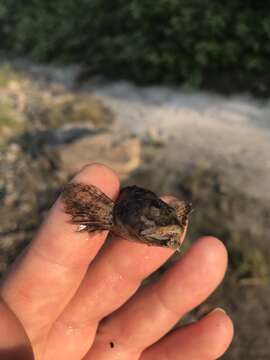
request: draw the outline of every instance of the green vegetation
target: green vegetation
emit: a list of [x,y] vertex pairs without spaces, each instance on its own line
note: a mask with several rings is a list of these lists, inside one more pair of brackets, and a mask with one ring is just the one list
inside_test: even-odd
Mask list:
[[11,134],[15,131],[17,132],[21,130],[22,126],[22,125],[18,120],[16,115],[8,105],[0,101],[0,148],[2,148],[6,143]]
[[9,64],[6,63],[0,66],[0,88],[3,87],[7,86],[10,81],[14,80],[18,81],[22,79],[22,75],[19,72],[12,68],[13,67]]
[[21,81],[27,79],[24,75],[15,69],[9,63],[0,64],[0,147],[4,146],[11,138],[19,134],[24,130],[56,128],[68,123],[75,122],[90,122],[95,126],[109,126],[113,120],[113,115],[109,109],[107,109],[101,101],[95,97],[82,94],[76,94],[68,93],[64,90],[55,95],[48,89],[46,93],[33,84],[28,77],[28,81]]
[[109,125],[112,121],[113,116],[109,110],[99,100],[94,97],[85,97],[82,95],[77,96],[71,96],[53,101],[53,99],[47,103],[40,99],[39,108],[39,116],[44,124],[49,128],[54,128],[58,127],[67,123],[76,122],[87,122],[91,121],[94,125],[99,126]]
[[11,135],[22,130],[23,124],[22,126],[21,115],[13,109],[11,104],[13,100],[6,98],[6,90],[8,86],[11,81],[19,81],[23,78],[21,74],[17,71],[12,68],[9,64],[2,64],[0,67],[0,148],[5,145]]
[[117,0],[112,2],[105,0],[29,0],[25,1],[3,0],[0,5],[0,27],[1,45],[10,51],[29,54],[36,59],[86,63],[92,71],[111,76],[129,78],[141,83],[158,82],[214,87],[225,91],[247,89],[264,95],[269,94],[270,82],[268,71],[270,63],[270,2],[234,0],[225,3],[207,0],[163,0],[131,1]]
[[0,128],[3,126],[7,126],[11,127],[15,126],[16,122],[14,118],[11,114],[11,112],[8,106],[5,105],[7,104],[0,103]]
[[0,100],[0,136],[1,134],[1,130],[4,128],[8,128],[12,129],[17,130],[21,129],[22,125],[22,124],[19,118],[20,116],[19,114],[14,111],[8,103],[2,102]]

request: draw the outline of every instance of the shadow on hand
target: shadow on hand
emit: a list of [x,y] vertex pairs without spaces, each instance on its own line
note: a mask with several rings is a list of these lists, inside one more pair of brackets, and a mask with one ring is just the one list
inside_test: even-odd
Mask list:
[[20,346],[22,347],[18,347],[9,349],[0,349],[0,360],[34,360],[34,356],[31,348],[26,346]]

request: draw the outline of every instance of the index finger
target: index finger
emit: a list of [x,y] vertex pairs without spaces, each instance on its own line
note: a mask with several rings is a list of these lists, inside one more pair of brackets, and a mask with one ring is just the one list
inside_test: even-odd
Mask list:
[[[64,211],[62,202],[60,197],[53,206],[35,238],[20,258],[14,265],[1,286],[1,295],[22,322],[26,329],[30,338],[35,336],[43,329],[50,326],[62,311],[77,289],[86,271],[89,264],[101,247],[107,235],[106,231],[96,233],[76,232],[76,226],[69,223],[69,217]],[[112,199],[116,198],[119,190],[119,180],[113,171],[102,165],[94,164],[86,167],[75,177],[74,181],[77,182],[95,185]]]

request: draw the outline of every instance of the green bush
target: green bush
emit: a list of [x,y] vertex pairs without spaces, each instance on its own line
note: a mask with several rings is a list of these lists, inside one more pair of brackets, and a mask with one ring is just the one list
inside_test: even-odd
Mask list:
[[2,42],[8,49],[21,53],[29,54],[39,60],[55,60],[69,62],[78,62],[88,64],[91,70],[110,76],[129,78],[141,83],[161,82],[166,83],[183,83],[195,86],[208,86],[228,90],[248,89],[264,94],[268,94],[270,87],[269,67],[270,63],[270,2],[266,1],[234,0],[223,2],[212,0],[116,0],[112,1],[101,0],[4,0],[0,6],[0,35],[7,40]]

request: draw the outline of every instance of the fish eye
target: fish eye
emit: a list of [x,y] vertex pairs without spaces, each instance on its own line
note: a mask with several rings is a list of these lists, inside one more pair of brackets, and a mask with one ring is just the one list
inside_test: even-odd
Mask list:
[[168,245],[168,241],[166,238],[165,240],[161,240],[160,243],[161,246],[167,246]]

